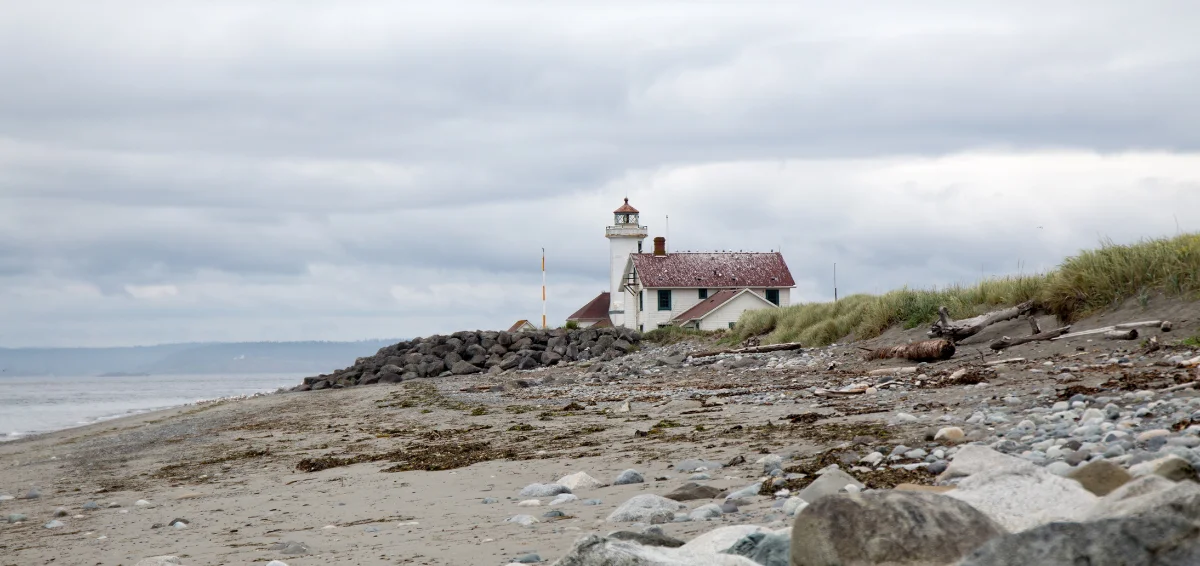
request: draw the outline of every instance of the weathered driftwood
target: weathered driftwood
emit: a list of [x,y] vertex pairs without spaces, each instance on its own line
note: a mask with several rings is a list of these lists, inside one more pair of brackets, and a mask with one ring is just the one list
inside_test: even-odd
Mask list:
[[1182,390],[1191,388],[1196,386],[1199,382],[1194,381],[1169,387],[1158,390],[1158,392],[1170,392]]
[[917,367],[913,366],[907,367],[882,368],[869,371],[867,375],[873,377],[889,375],[901,375],[916,374],[918,369]]
[[1033,309],[1033,302],[1029,301],[1012,307],[991,312],[969,319],[954,321],[950,319],[948,310],[944,305],[938,309],[939,320],[935,322],[928,333],[930,337],[943,337],[958,341],[974,335],[978,333],[988,326],[1000,322],[1010,320],[1030,311]]
[[803,347],[801,343],[796,342],[792,343],[772,344],[769,345],[756,346],[696,353],[691,355],[694,358],[709,357],[724,354],[744,354],[763,353],[799,349]]
[[1002,365],[1010,363],[1018,363],[1027,362],[1026,358],[1011,358],[1009,359],[997,360],[985,363],[985,366],[995,366]]
[[1187,360],[1182,361],[1176,364],[1177,367],[1184,368],[1195,367],[1200,366],[1200,356]]
[[839,397],[865,394],[868,388],[859,388],[851,390],[828,390],[819,388],[813,391],[814,395],[828,397]]
[[1066,326],[1059,328],[1033,334],[1034,335],[1018,338],[1012,338],[1005,336],[993,342],[989,346],[990,348],[997,351],[1025,343],[1037,341],[1051,340],[1057,337],[1067,334],[1070,330],[1071,326]]
[[1104,333],[1103,336],[1105,339],[1116,340],[1130,340],[1138,338],[1139,335],[1137,329],[1129,329],[1125,330],[1112,330]]
[[1168,321],[1147,321],[1119,324],[1088,330],[1071,333],[1054,338],[1054,340],[1060,340],[1092,335],[1099,334],[1103,334],[1119,330],[1126,330],[1150,327],[1157,327],[1161,330],[1171,328],[1171,323]]
[[933,361],[950,359],[954,354],[956,349],[953,341],[945,339],[937,339],[877,349],[867,354],[866,359],[871,360],[899,358],[915,361]]

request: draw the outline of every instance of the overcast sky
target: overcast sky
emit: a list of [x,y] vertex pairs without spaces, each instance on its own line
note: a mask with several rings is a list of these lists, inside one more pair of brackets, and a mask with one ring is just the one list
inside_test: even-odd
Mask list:
[[540,249],[547,250],[550,322],[556,324],[607,286],[607,225],[626,194],[654,235],[663,235],[669,214],[671,250],[782,250],[798,283],[793,301],[831,300],[835,261],[840,294],[940,285],[1045,268],[1105,237],[1122,242],[1200,229],[1200,2],[964,2],[485,2],[0,0],[0,346],[109,346],[200,340],[348,340],[506,327],[518,318],[540,319]]

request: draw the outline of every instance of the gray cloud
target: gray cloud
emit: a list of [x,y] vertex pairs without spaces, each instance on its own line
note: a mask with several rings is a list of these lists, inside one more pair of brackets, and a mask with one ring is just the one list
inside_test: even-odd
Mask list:
[[1194,104],[1200,48],[1192,28],[1200,9],[1189,1],[1137,7],[1123,2],[963,4],[857,2],[826,5],[611,3],[597,5],[475,2],[417,9],[392,2],[342,2],[338,5],[130,0],[97,6],[70,1],[12,4],[0,23],[0,306],[15,316],[0,345],[133,342],[187,339],[353,338],[418,334],[461,326],[499,326],[540,313],[539,249],[550,248],[552,320],[559,320],[606,286],[607,242],[600,237],[610,210],[628,193],[658,234],[671,213],[671,245],[696,249],[783,249],[810,300],[832,295],[826,272],[837,261],[844,290],[880,291],[902,284],[931,285],[1049,265],[1106,235],[1126,239],[1195,227],[1200,116]]

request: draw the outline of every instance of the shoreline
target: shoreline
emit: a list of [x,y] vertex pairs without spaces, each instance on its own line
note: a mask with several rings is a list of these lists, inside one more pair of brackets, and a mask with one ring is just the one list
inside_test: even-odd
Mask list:
[[[0,433],[0,444],[5,444],[56,432],[78,429],[154,412],[169,410],[175,408],[199,405],[227,400],[283,393],[288,391],[288,387],[281,385],[254,392],[201,398],[177,403],[147,407],[140,407],[122,409],[117,413],[108,413],[94,416],[83,413],[75,423],[48,429],[7,431]],[[208,377],[205,375],[193,376],[186,374],[158,376],[185,379],[196,377]],[[66,380],[80,377],[91,379],[103,376],[65,376]],[[12,376],[16,379],[35,379],[39,376]],[[54,408],[58,405],[43,405],[47,408]],[[173,393],[167,389],[164,394]],[[78,406],[78,402],[71,406]],[[129,376],[135,378],[141,376]],[[301,378],[295,377],[297,381]]]
[[[581,537],[658,528],[670,540],[695,541],[720,528],[763,530],[781,536],[792,523],[791,497],[812,485],[816,473],[835,463],[872,493],[932,484],[965,445],[1007,451],[999,456],[1020,461],[1031,443],[1061,442],[1083,424],[1048,418],[1052,406],[1081,404],[1105,414],[1107,402],[1132,434],[1171,427],[1167,413],[1155,420],[1135,416],[1158,397],[1178,407],[1200,404],[1194,392],[1155,393],[1177,381],[1179,373],[1150,363],[1174,354],[1168,351],[1130,363],[1101,343],[1081,357],[1074,344],[1020,345],[1002,355],[1025,360],[986,369],[974,355],[909,370],[907,361],[861,361],[857,344],[817,349],[682,361],[701,344],[678,344],[639,351],[600,366],[581,364],[491,375],[477,374],[302,392],[270,393],[185,405],[0,443],[0,496],[0,516],[23,515],[25,520],[0,524],[0,553],[18,564],[134,564],[148,556],[177,555],[183,564],[263,564],[276,559],[290,566],[337,564],[503,565],[535,555],[547,566],[569,553]],[[1038,476],[1057,480],[1089,458],[1105,460],[1102,433],[1081,444],[1055,444],[1037,464]],[[641,522],[613,520],[613,513],[634,496],[658,496],[704,487],[670,517]],[[581,471],[599,482],[571,490],[577,499],[539,495],[533,484],[552,484]],[[1158,455],[1132,442],[1128,453],[1113,460],[1123,467],[1139,465]],[[817,392],[853,386],[867,379],[874,392],[828,399]],[[1172,451],[1199,431],[1198,427],[1149,440]],[[1045,441],[1024,438],[1029,418],[1048,431]],[[620,484],[615,480],[630,468],[643,477],[640,483]],[[934,436],[947,428],[962,427],[954,438]],[[972,369],[973,380],[957,380],[959,369]],[[21,500],[32,489],[41,497]]]

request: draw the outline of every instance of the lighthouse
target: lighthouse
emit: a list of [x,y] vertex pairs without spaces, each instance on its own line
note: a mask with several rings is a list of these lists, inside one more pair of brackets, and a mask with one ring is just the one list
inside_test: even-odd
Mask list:
[[610,298],[608,314],[612,324],[618,327],[626,325],[626,310],[634,308],[635,297],[624,289],[624,274],[631,254],[642,253],[643,240],[648,236],[647,227],[639,225],[639,211],[629,204],[629,199],[625,197],[623,205],[615,210],[613,225],[606,227],[606,236],[610,242]]

